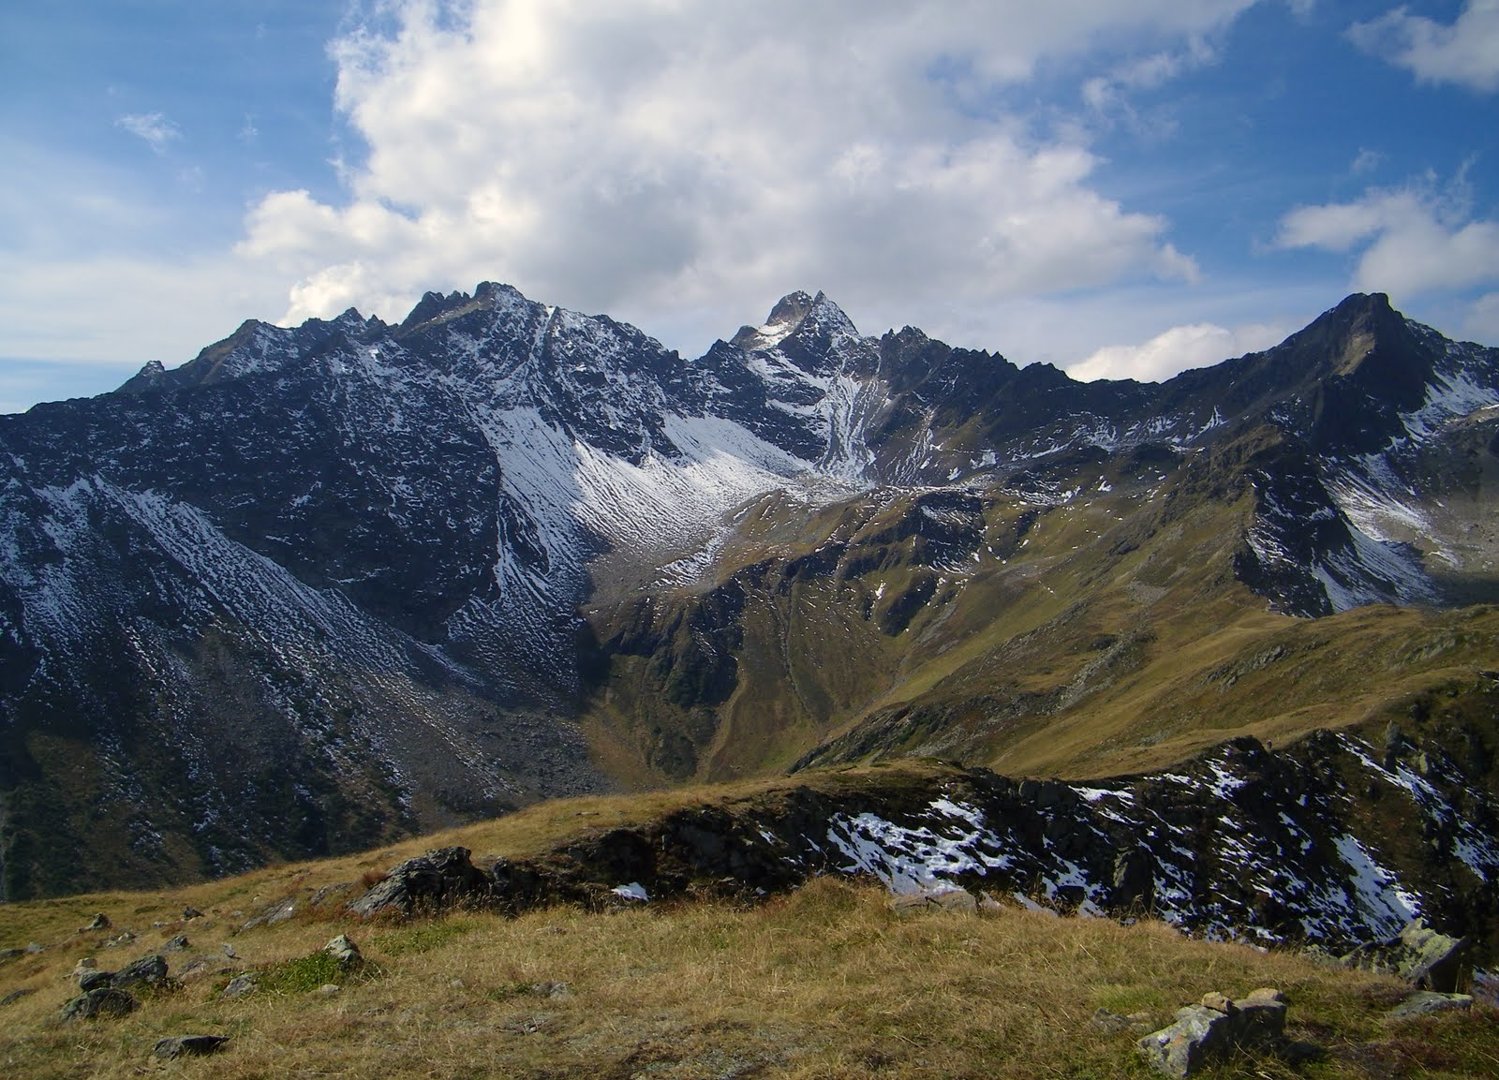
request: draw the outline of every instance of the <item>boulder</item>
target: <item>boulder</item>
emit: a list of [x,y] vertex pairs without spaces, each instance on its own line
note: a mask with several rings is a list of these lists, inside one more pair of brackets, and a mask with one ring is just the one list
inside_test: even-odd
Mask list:
[[430,851],[391,868],[389,875],[348,907],[351,913],[367,917],[384,911],[408,915],[421,911],[440,911],[459,904],[489,901],[493,895],[493,880],[470,862],[470,849],[461,846]]
[[80,928],[82,932],[100,931],[112,928],[112,922],[105,913],[97,913],[87,924]]
[[1400,977],[1416,988],[1441,993],[1454,993],[1459,983],[1470,939],[1450,937],[1429,928],[1422,919],[1415,919],[1396,936],[1385,941],[1359,947],[1341,958],[1341,963],[1347,966]]
[[79,991],[86,992],[98,989],[112,987],[114,973],[95,969],[88,969],[78,975]]
[[890,899],[890,906],[898,916],[906,916],[939,911],[945,911],[966,914],[976,914],[978,910],[978,900],[972,893],[960,888],[933,888],[911,893],[897,894]]
[[340,934],[325,945],[323,950],[336,960],[341,970],[345,972],[353,971],[363,966],[364,959],[357,945],[346,935]]
[[122,989],[139,985],[162,987],[169,985],[167,961],[157,953],[136,960],[115,972],[98,970],[91,957],[81,960],[71,975],[78,980],[80,990],[86,993],[109,988]]
[[183,907],[182,915],[182,919],[186,921],[201,917],[204,912],[190,905]]
[[170,952],[187,951],[190,947],[190,942],[186,935],[182,934],[178,934],[168,940],[163,944],[162,948],[164,952]]
[[66,1022],[84,1019],[126,1016],[138,1006],[135,997],[126,991],[112,987],[103,987],[91,990],[67,1002],[62,1008],[61,1019]]
[[153,1052],[155,1057],[165,1060],[172,1060],[180,1057],[197,1056],[206,1056],[220,1051],[229,1040],[229,1036],[197,1034],[167,1037],[160,1039],[155,1045]]
[[1180,1078],[1191,1076],[1205,1066],[1228,1056],[1238,1049],[1271,1049],[1279,1046],[1284,1036],[1286,1004],[1278,991],[1268,988],[1255,991],[1244,999],[1236,1002],[1219,993],[1206,994],[1202,1003],[1178,1009],[1176,1023],[1142,1038],[1136,1045],[1151,1067],[1168,1076]]
[[112,975],[111,985],[117,988],[123,988],[143,984],[155,987],[164,984],[167,978],[168,968],[166,960],[160,954],[153,954],[141,958],[127,965]]

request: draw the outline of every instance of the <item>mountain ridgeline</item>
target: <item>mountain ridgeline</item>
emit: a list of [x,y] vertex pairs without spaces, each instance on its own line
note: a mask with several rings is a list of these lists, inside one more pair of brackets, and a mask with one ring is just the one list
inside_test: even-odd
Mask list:
[[287,329],[252,321],[175,370],[152,363],[117,391],[0,419],[0,897],[14,898],[227,873],[278,858],[345,852],[562,794],[748,775],[914,754],[947,756],[1013,773],[1103,777],[1166,767],[1240,734],[1280,743],[1322,727],[1382,730],[1392,722],[1444,725],[1440,737],[1498,751],[1491,658],[1498,654],[1499,350],[1453,342],[1393,311],[1384,295],[1353,295],[1277,347],[1154,384],[1073,381],[1057,369],[949,346],[910,328],[866,338],[829,298],[797,293],[696,360],[684,359],[633,327],[532,302],[510,287],[484,283],[473,294],[427,295],[399,326],[351,312]]

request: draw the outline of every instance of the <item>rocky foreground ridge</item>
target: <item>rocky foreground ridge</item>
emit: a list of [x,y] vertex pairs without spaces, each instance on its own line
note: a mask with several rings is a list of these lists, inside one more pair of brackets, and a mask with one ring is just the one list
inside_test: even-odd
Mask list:
[[1244,738],[1170,772],[1089,784],[1013,779],[954,766],[877,770],[679,810],[645,824],[586,834],[533,858],[476,857],[465,847],[442,848],[398,865],[361,896],[344,889],[280,901],[261,917],[290,918],[300,905],[343,902],[357,916],[428,914],[457,907],[517,912],[557,901],[600,907],[692,896],[764,897],[823,874],[871,875],[897,896],[927,901],[956,891],[1070,914],[1118,918],[1151,915],[1205,938],[1313,945],[1337,955],[1392,939],[1418,918],[1478,943],[1486,956],[1499,944],[1499,806],[1440,745],[1411,743],[1396,731],[1382,750],[1347,734],[1323,733],[1279,752]]

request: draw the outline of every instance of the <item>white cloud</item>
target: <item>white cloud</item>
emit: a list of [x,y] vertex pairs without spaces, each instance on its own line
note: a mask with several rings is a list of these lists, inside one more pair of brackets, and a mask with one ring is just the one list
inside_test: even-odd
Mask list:
[[1095,112],[1101,114],[1120,113],[1130,124],[1147,131],[1171,127],[1170,122],[1148,121],[1141,117],[1129,100],[1130,94],[1135,91],[1154,89],[1186,72],[1204,67],[1217,59],[1217,53],[1204,37],[1192,34],[1182,48],[1155,52],[1120,63],[1107,74],[1087,79],[1082,88],[1083,101]]
[[1451,82],[1482,93],[1499,90],[1499,0],[1469,0],[1455,22],[1449,26],[1426,17],[1409,14],[1404,6],[1395,8],[1378,18],[1352,25],[1348,35],[1361,49],[1411,71],[1419,81],[1436,83]]
[[1283,217],[1276,243],[1283,248],[1317,248],[1338,253],[1359,250],[1352,282],[1354,289],[1412,295],[1434,290],[1466,288],[1499,279],[1499,221],[1472,219],[1461,179],[1447,191],[1436,190],[1431,183],[1391,190],[1371,189],[1354,202],[1298,207]]
[[155,153],[162,154],[170,143],[181,138],[181,132],[177,125],[160,112],[153,112],[144,114],[128,114],[119,118],[116,122],[117,126],[146,142]]
[[1368,148],[1361,148],[1349,166],[1350,173],[1354,175],[1360,175],[1375,171],[1384,160],[1384,154]]
[[[1092,183],[1098,160],[1077,137],[1038,138],[1022,120],[997,111],[998,92],[1052,60],[1102,56],[1116,80],[1144,86],[1168,78],[1196,41],[1227,24],[1253,0],[1147,0],[1126,6],[1102,0],[1061,5],[955,0],[941,14],[893,0],[729,5],[699,0],[617,0],[563,4],[538,0],[480,0],[465,6],[407,0],[384,31],[358,30],[336,41],[337,105],[368,145],[366,159],[347,167],[348,198],[320,201],[304,191],[277,191],[253,206],[239,254],[295,279],[284,318],[329,315],[350,304],[395,316],[427,288],[467,287],[484,278],[507,280],[541,299],[624,316],[658,333],[723,334],[792,287],[823,288],[851,310],[918,322],[949,301],[972,305],[1128,281],[1193,279],[1196,264],[1167,241],[1168,222],[1105,197]],[[683,326],[684,309],[715,324]]]
[[1083,381],[1102,379],[1134,379],[1142,381],[1161,381],[1187,369],[1209,366],[1229,358],[1270,347],[1288,336],[1290,328],[1284,325],[1251,324],[1230,329],[1209,322],[1171,327],[1139,345],[1107,345],[1066,369],[1070,377]]
[[1465,336],[1473,340],[1493,345],[1499,345],[1499,292],[1493,292],[1479,298],[1471,306],[1464,323],[1463,331]]

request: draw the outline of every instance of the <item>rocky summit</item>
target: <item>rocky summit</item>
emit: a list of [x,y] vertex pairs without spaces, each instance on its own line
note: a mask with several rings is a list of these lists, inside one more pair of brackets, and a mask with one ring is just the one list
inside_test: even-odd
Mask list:
[[[1498,584],[1499,350],[1456,342],[1399,315],[1382,295],[1353,295],[1278,346],[1154,384],[1073,381],[1057,369],[947,345],[910,327],[869,338],[827,296],[796,293],[695,360],[682,358],[636,328],[531,301],[509,286],[483,283],[472,293],[428,294],[398,326],[352,312],[288,329],[251,321],[176,369],[152,363],[114,393],[0,418],[0,896],[9,899],[226,874],[270,860],[352,851],[560,795],[927,755],[1057,780],[980,789],[1019,814],[1011,834],[984,833],[977,801],[924,809],[959,860],[1010,873],[1011,892],[1045,881],[1074,902],[1190,905],[1190,924],[1353,940],[1395,933],[1420,904],[1403,900],[1394,880],[1441,882],[1451,911],[1477,911],[1492,867]],[[1393,849],[1371,808],[1356,829],[1304,761],[1332,754],[1349,793],[1424,822],[1426,849]],[[868,847],[875,825],[841,809],[825,823],[872,874],[907,873]],[[1178,895],[1201,842],[1238,873],[1234,888]],[[1316,893],[1330,864],[1347,905],[1310,911],[1292,892]],[[1212,784],[1254,827],[1213,827]],[[1278,803],[1236,804],[1230,795],[1252,782]],[[1256,888],[1281,874],[1280,909]],[[1250,770],[1203,780],[1229,760]]]

